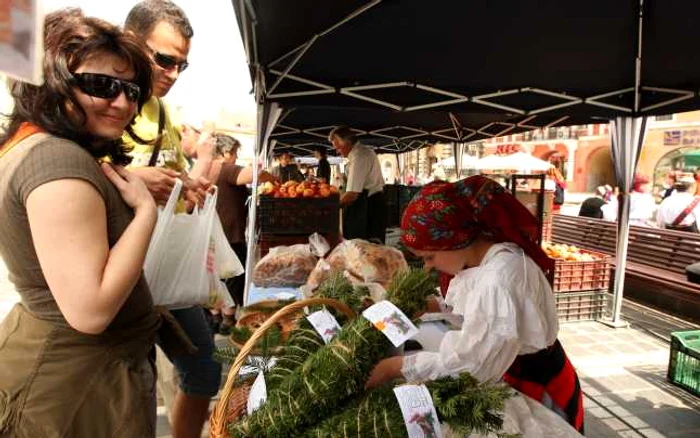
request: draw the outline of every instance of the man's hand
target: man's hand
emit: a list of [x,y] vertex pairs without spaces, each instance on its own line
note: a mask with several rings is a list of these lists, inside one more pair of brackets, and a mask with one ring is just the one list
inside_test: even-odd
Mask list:
[[342,207],[345,207],[353,203],[358,199],[360,194],[356,192],[345,192],[341,198],[340,203]]
[[137,168],[131,168],[130,172],[136,175],[143,180],[157,204],[164,205],[167,201],[174,187],[176,178],[180,177],[180,173],[170,169],[154,167],[141,167]]
[[210,191],[213,185],[210,181],[203,177],[197,179],[183,178],[183,183],[184,195],[187,211],[191,211],[195,205],[203,207],[207,192]]

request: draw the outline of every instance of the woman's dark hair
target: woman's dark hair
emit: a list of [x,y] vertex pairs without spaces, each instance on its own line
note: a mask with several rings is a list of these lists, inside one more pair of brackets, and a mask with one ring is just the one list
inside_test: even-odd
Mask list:
[[327,156],[327,150],[326,148],[322,146],[318,146],[315,150],[319,153],[322,158],[326,158]]
[[[152,88],[152,69],[150,60],[141,47],[135,36],[122,32],[118,27],[100,19],[85,16],[80,9],[70,8],[51,13],[46,16],[44,28],[45,55],[43,64],[44,84],[37,86],[17,81],[10,82],[10,89],[14,102],[14,109],[8,117],[8,122],[0,136],[0,144],[5,143],[16,134],[21,124],[26,122],[36,125],[50,134],[74,141],[86,149],[96,158],[109,157],[113,163],[125,165],[131,160],[121,139],[107,140],[93,136],[84,128],[87,116],[77,100],[72,84],[73,72],[92,57],[104,54],[112,54],[123,60],[135,73],[133,80],[140,88],[137,114],[150,97]],[[133,129],[128,125],[127,132],[133,136]]]

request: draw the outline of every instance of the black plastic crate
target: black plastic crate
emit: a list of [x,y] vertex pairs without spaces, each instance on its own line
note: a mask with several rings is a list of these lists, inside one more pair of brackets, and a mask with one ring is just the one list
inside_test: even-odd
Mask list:
[[259,228],[262,233],[282,235],[308,235],[315,232],[322,233],[338,233],[340,226],[340,200],[338,195],[333,195],[327,198],[276,198],[264,196],[260,198],[257,212]]

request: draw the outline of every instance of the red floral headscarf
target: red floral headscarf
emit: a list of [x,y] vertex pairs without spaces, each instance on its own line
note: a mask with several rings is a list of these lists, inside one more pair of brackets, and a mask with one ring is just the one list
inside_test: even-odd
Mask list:
[[514,197],[495,181],[482,176],[474,176],[454,183],[437,181],[426,185],[414,198],[405,210],[401,223],[402,241],[406,247],[417,250],[430,251],[445,251],[461,249],[471,245],[479,234],[486,235],[491,240],[497,243],[510,242],[517,244],[546,273],[554,268],[554,261],[550,259],[537,243],[538,225],[536,218]]

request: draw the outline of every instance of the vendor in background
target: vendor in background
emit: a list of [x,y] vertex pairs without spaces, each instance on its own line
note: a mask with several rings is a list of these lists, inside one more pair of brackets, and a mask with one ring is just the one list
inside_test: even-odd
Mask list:
[[272,169],[271,174],[277,178],[281,184],[290,181],[300,182],[304,181],[304,176],[294,161],[293,156],[287,152],[283,152],[278,158],[278,162],[279,164]]
[[[225,134],[218,133],[214,135],[216,142],[215,158],[207,179],[215,182],[218,189],[218,195],[216,208],[228,241],[241,263],[245,267],[247,252],[245,235],[248,213],[246,202],[249,196],[247,185],[253,183],[253,170],[251,166],[245,167],[236,164],[241,145],[238,140]],[[214,311],[215,329],[221,334],[228,334],[230,330],[235,324],[235,307],[221,309],[221,313]],[[237,306],[243,306],[243,299],[245,283],[245,274],[226,280],[228,290]],[[276,180],[271,174],[263,171],[259,173],[258,179],[260,183]]]
[[320,179],[329,184],[331,183],[331,169],[329,161],[328,162],[326,147],[320,146],[315,149],[314,153],[314,157],[318,159],[318,165],[316,175],[317,178]]
[[537,243],[538,229],[537,221],[520,202],[494,181],[482,176],[474,176],[454,183],[434,182],[424,187],[408,206],[402,218],[402,243],[425,261],[425,266],[455,276],[450,283],[445,302],[453,313],[463,316],[463,324],[460,330],[447,331],[436,352],[422,351],[409,356],[392,357],[377,363],[366,385],[371,388],[401,377],[413,382],[432,380],[466,371],[482,382],[496,381],[502,378],[514,388],[540,402],[562,417],[578,431],[583,432],[583,410],[582,395],[577,375],[557,338],[559,328],[554,296],[546,274],[554,268],[554,263]]
[[655,227],[657,223],[651,222],[656,210],[656,203],[651,191],[651,183],[649,178],[639,174],[634,177],[632,192],[630,195],[630,206],[629,221],[630,225],[641,226],[651,226]]
[[354,133],[349,127],[339,126],[332,130],[329,136],[329,140],[337,152],[348,159],[345,191],[341,199],[341,205],[343,209],[343,234],[346,239],[352,239],[356,238],[368,240],[372,239],[384,243],[386,238],[387,205],[383,190],[384,182],[379,161],[374,151],[358,142]]
[[696,181],[691,177],[679,177],[675,184],[673,193],[660,204],[657,214],[657,223],[660,228],[698,233],[698,218],[700,218],[700,196],[694,195],[691,189]]

